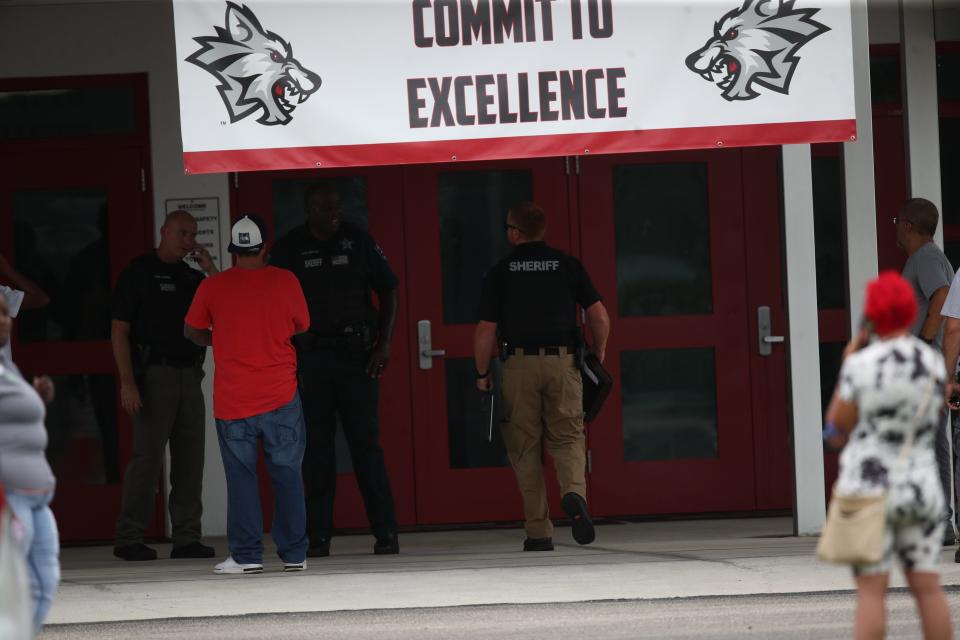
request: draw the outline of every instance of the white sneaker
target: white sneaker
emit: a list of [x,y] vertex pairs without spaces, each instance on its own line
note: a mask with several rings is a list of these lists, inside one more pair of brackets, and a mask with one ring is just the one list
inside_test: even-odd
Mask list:
[[214,574],[250,574],[263,572],[263,564],[242,564],[238,563],[230,556],[224,561],[216,565],[214,569]]
[[302,562],[296,563],[284,563],[283,570],[285,572],[290,572],[305,571],[307,568],[307,561],[303,560]]

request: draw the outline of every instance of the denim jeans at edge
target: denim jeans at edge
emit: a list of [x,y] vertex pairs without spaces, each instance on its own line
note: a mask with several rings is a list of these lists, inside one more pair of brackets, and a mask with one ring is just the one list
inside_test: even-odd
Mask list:
[[23,547],[27,563],[32,598],[34,606],[34,626],[36,631],[40,630],[51,606],[60,580],[59,547],[58,530],[54,516],[49,506],[54,494],[53,490],[40,493],[19,492],[9,488],[6,492],[6,499],[14,515],[23,528]]
[[228,497],[227,532],[230,555],[239,564],[261,564],[263,555],[263,522],[257,473],[258,441],[262,441],[268,470],[274,490],[274,508],[272,534],[279,556],[284,562],[297,563],[305,559],[308,544],[304,494],[301,469],[305,447],[305,429],[300,397],[297,392],[290,402],[272,411],[236,420],[217,420],[217,433],[226,477]]

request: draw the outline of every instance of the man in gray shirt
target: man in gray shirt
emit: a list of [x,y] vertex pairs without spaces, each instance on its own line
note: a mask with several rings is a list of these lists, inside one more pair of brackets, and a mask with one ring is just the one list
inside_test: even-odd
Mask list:
[[[913,285],[918,305],[918,316],[912,328],[912,334],[938,349],[943,348],[944,330],[943,325],[945,304],[955,273],[948,259],[933,239],[939,220],[938,210],[931,201],[921,198],[914,198],[905,202],[895,220],[897,245],[909,255],[901,275]],[[939,473],[946,503],[950,505],[952,468],[947,430],[948,424],[946,413],[934,443]],[[946,515],[950,524],[945,528],[944,545],[954,545],[956,541],[951,507]],[[949,379],[955,379],[951,368]]]

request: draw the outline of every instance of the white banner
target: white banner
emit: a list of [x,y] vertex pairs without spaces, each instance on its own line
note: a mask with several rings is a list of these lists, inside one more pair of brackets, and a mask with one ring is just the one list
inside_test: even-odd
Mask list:
[[247,5],[219,0],[174,0],[184,160],[187,173],[430,162],[855,140],[850,0],[314,0],[251,0]]

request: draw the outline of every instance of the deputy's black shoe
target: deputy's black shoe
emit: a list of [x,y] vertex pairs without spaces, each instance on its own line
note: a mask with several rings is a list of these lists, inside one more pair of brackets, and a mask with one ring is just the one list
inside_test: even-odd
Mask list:
[[118,558],[129,561],[151,561],[157,559],[157,552],[151,548],[142,543],[128,544],[130,545],[115,546],[112,553]]
[[308,549],[306,555],[311,558],[326,557],[330,555],[330,538],[320,538],[315,541],[311,540],[311,545]]
[[952,526],[948,525],[945,530],[943,540],[943,546],[948,547],[957,544],[957,539],[954,532]]
[[399,545],[398,538],[396,533],[390,533],[377,538],[374,547],[374,553],[378,555],[384,555],[399,554]]
[[554,551],[554,546],[550,537],[545,538],[527,538],[524,540],[523,549],[525,551]]
[[581,545],[589,544],[595,540],[595,531],[585,500],[579,495],[573,492],[564,495],[561,502],[561,505],[564,511],[572,520],[572,531],[574,539]]
[[176,547],[171,550],[170,559],[190,559],[211,558],[215,556],[215,548],[203,544],[199,541],[195,541]]

